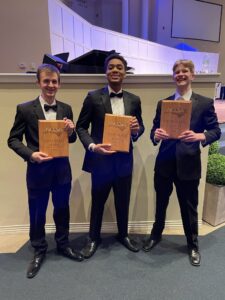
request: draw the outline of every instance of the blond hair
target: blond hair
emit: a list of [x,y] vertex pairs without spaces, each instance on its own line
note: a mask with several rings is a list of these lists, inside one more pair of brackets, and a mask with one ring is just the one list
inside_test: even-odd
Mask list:
[[195,72],[195,68],[194,64],[191,60],[183,59],[179,59],[181,60],[177,60],[174,64],[172,70],[173,70],[173,74],[174,73],[176,69],[179,65],[182,65],[190,70],[191,73],[194,73]]

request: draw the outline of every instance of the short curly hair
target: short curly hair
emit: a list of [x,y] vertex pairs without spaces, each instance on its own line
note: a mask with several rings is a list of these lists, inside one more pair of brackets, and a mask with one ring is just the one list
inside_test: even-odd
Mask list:
[[124,57],[118,54],[118,53],[114,53],[106,57],[104,64],[104,71],[106,72],[108,65],[110,60],[115,59],[119,59],[123,64],[126,71],[127,71],[127,62]]

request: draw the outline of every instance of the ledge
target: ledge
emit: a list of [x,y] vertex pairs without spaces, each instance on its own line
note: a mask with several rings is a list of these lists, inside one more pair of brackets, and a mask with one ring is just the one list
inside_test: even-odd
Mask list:
[[[82,84],[97,83],[101,83],[106,84],[106,79],[104,74],[61,74],[61,82],[64,84]],[[172,83],[172,79],[171,75],[167,74],[129,74],[125,79],[124,83],[128,84],[133,83],[149,83],[147,84],[156,83]],[[0,83],[8,83],[6,84],[15,83],[30,83],[34,84],[36,80],[36,74],[18,73],[0,73]],[[212,82],[210,83],[220,82],[220,73],[212,73],[210,74],[196,74],[195,79],[195,83],[201,83]]]

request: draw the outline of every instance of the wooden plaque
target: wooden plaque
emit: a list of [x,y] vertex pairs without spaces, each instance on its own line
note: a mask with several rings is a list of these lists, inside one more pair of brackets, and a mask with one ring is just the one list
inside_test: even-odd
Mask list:
[[69,156],[69,152],[68,135],[66,131],[64,130],[65,124],[66,123],[62,120],[39,120],[39,151],[43,152],[47,154],[52,157],[65,157]]
[[109,114],[105,114],[104,128],[103,139],[103,143],[107,143],[112,145],[111,150],[122,152],[129,152],[131,133],[130,126],[130,122],[132,118],[131,116],[125,116]]
[[160,124],[160,128],[164,129],[168,134],[170,138],[176,139],[183,131],[189,130],[190,126],[191,113],[192,109],[192,103],[191,101],[181,100],[163,100],[162,102],[161,115]]

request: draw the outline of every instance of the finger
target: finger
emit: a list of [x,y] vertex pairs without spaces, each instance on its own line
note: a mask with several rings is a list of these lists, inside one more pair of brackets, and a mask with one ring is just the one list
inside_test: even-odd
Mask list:
[[47,154],[43,152],[39,152],[39,157],[41,158],[48,157],[48,154]]
[[107,143],[103,144],[100,144],[100,147],[104,148],[107,147],[105,148],[110,147],[111,147],[111,144],[105,144]]
[[178,136],[178,139],[184,139],[186,137],[182,134]]
[[194,140],[190,137],[185,138],[181,139],[183,142],[193,142]]
[[49,156],[47,157],[41,158],[40,161],[41,162],[49,161],[53,159],[54,158]]
[[104,151],[111,151],[111,146],[107,146],[109,147],[102,147],[100,148]]

